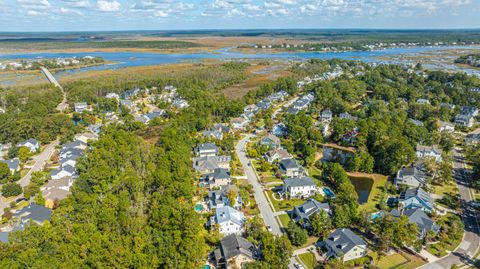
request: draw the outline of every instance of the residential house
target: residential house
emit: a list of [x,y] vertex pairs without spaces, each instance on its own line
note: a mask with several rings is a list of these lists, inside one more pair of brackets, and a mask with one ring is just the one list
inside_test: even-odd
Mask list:
[[314,195],[318,192],[317,186],[310,177],[297,177],[293,178],[288,178],[284,179],[283,191],[284,195],[293,198],[305,198],[310,197]]
[[410,166],[412,167],[407,167],[400,169],[397,173],[397,175],[394,182],[396,186],[401,185],[406,185],[412,187],[418,187],[423,185],[426,184],[426,180],[427,178],[424,172],[417,166]]
[[466,134],[465,141],[468,146],[469,145],[475,145],[479,144],[480,140],[480,130],[477,130],[477,132],[471,133],[467,135]]
[[440,132],[444,132],[451,133],[455,131],[455,125],[453,123],[447,122],[439,121],[439,126],[438,131]]
[[57,169],[50,171],[50,173],[52,180],[57,180],[66,177],[73,177],[77,175],[76,168],[70,165],[64,165]]
[[441,103],[440,105],[441,109],[443,107],[450,109],[448,110],[451,110],[455,108],[455,105],[454,104],[446,103]]
[[154,119],[162,116],[163,114],[159,112],[151,112],[153,113],[149,113],[136,117],[135,120],[144,123],[142,124],[147,124]]
[[411,122],[415,125],[420,127],[425,125],[424,124],[422,121],[421,121],[414,119],[409,119],[410,121]]
[[244,230],[244,226],[246,219],[243,212],[237,210],[229,206],[225,206],[216,209],[215,215],[211,218],[210,223],[211,226],[217,224],[219,228],[219,232],[223,235],[236,234],[241,234]]
[[210,187],[210,189],[219,188],[217,187],[225,186],[229,185],[231,183],[231,179],[230,174],[228,169],[222,168],[216,168],[213,173],[203,175],[201,179],[202,181],[207,183]]
[[473,116],[469,115],[466,115],[460,114],[455,116],[455,121],[454,119],[455,124],[462,126],[463,126],[470,128],[474,126],[475,120]]
[[110,99],[114,99],[118,101],[120,100],[120,96],[116,93],[110,92],[112,93],[108,93],[106,96],[106,98]]
[[266,148],[270,149],[275,149],[281,147],[281,143],[280,139],[276,136],[272,134],[269,134],[265,136],[260,139],[259,144],[262,146],[268,147]]
[[418,104],[423,104],[421,105],[430,104],[430,101],[426,99],[424,99],[420,98],[422,99],[417,99],[416,102]]
[[404,209],[412,209],[419,208],[426,212],[432,212],[434,209],[434,201],[430,194],[418,186],[417,188],[412,188],[408,189],[400,194],[399,200],[399,204],[401,204]]
[[211,156],[215,156],[218,154],[219,150],[217,146],[215,144],[211,143],[205,143],[197,146],[195,149],[196,156],[201,157]]
[[336,230],[328,236],[326,240],[322,242],[323,246],[327,249],[327,257],[334,257],[342,259],[343,262],[363,257],[367,254],[367,244],[364,240],[347,228],[341,228]]
[[329,109],[322,111],[320,114],[320,119],[324,122],[330,122],[332,120],[333,116],[333,114],[330,109]]
[[295,206],[293,210],[290,213],[292,220],[297,223],[301,223],[304,228],[310,228],[310,217],[314,214],[319,213],[323,210],[328,214],[332,213],[330,207],[328,203],[321,203],[316,200],[312,198],[299,206]]
[[88,110],[88,106],[86,102],[80,102],[78,103],[74,103],[74,111],[78,113],[82,113],[83,111]]
[[119,103],[120,107],[125,107],[132,112],[134,112],[136,109],[136,107],[133,101],[132,100],[124,99],[120,99]]
[[442,160],[442,150],[438,148],[438,146],[437,145],[429,146],[425,146],[418,144],[416,146],[416,154],[418,158],[424,158],[429,157],[433,158],[436,162],[438,162]]
[[40,148],[40,142],[35,139],[32,138],[25,141],[21,142],[17,144],[17,147],[27,147],[32,152],[37,152]]
[[75,135],[75,140],[81,141],[82,142],[86,144],[89,142],[98,140],[98,135],[88,132],[84,132],[86,133],[82,133]]
[[87,145],[86,143],[80,140],[74,140],[73,142],[67,143],[63,145],[62,146],[62,150],[78,149],[82,150],[82,151],[86,149]]
[[252,105],[248,105],[244,107],[244,113],[255,113],[260,109],[254,104],[250,104]]
[[238,118],[233,118],[230,122],[233,128],[237,130],[242,130],[246,128],[250,121],[249,119],[242,117],[236,117]]
[[288,177],[297,177],[305,175],[305,171],[303,167],[300,165],[298,163],[295,159],[291,158],[287,159],[284,159],[279,162],[279,167],[281,172],[283,176]]
[[276,161],[281,161],[287,159],[291,159],[292,157],[292,156],[289,152],[284,149],[280,148],[276,148],[269,151],[265,154],[265,158],[269,163],[273,163]]
[[0,160],[0,162],[5,163],[6,163],[12,175],[16,172],[20,171],[20,162],[18,158],[14,158],[16,159],[2,160]]
[[101,132],[102,126],[101,124],[96,124],[94,125],[90,124],[87,128],[89,131],[95,135],[99,136]]
[[422,239],[426,236],[431,232],[438,234],[440,230],[440,226],[438,225],[429,217],[425,213],[422,209],[418,208],[411,208],[413,209],[408,209],[400,211],[396,210],[392,210],[391,215],[399,218],[402,214],[407,217],[410,223],[416,224],[418,228],[419,232],[418,239]]
[[275,136],[281,137],[286,136],[288,133],[287,128],[284,123],[277,123],[279,124],[275,124],[272,128],[272,134],[277,135]]
[[259,109],[264,110],[266,110],[270,108],[271,104],[271,102],[267,100],[263,100],[261,101],[256,105]]
[[70,189],[73,184],[74,180],[72,177],[65,177],[55,180],[50,180],[46,185],[41,188],[43,198],[45,199],[45,206],[49,208],[55,208],[60,200],[67,198],[70,193]]
[[461,109],[461,114],[464,115],[470,115],[474,117],[476,117],[479,113],[479,109],[477,107],[473,106],[463,106]]
[[134,98],[139,94],[141,90],[138,88],[134,88],[136,89],[126,90],[121,96],[121,98],[124,99],[130,99]]
[[353,120],[357,120],[358,118],[353,116],[347,112],[343,112],[345,113],[341,113],[339,116],[340,119],[346,119]]
[[52,214],[52,210],[43,206],[35,204],[36,203],[32,203],[27,206],[13,213],[13,217],[20,220],[20,223],[26,225],[31,224],[31,221],[32,222],[38,225],[43,225],[45,221],[50,221],[50,218]]
[[[237,210],[241,210],[243,203],[238,187],[234,185],[226,185],[228,186],[223,186],[219,189],[209,191],[208,198],[208,204],[210,210],[226,206],[230,206]],[[233,194],[233,201],[231,201],[231,194]]]
[[200,157],[194,158],[193,163],[193,168],[198,172],[202,174],[204,174],[213,173],[215,169],[220,168],[230,169],[230,165],[231,157],[229,156],[206,156],[204,157]]
[[289,107],[286,111],[287,114],[297,115],[300,111],[300,109],[293,107]]
[[211,137],[215,139],[222,140],[224,134],[229,134],[231,131],[230,127],[227,126],[222,124],[215,124],[212,128],[205,130],[203,134],[204,137]]
[[255,246],[251,242],[244,238],[235,234],[234,234],[221,238],[220,245],[214,252],[215,263],[215,267],[220,269],[224,268],[226,269],[241,268],[247,263],[253,262],[257,256],[257,252]]
[[172,102],[172,105],[178,109],[181,109],[189,107],[189,106],[188,102],[184,99],[180,97],[175,98]]

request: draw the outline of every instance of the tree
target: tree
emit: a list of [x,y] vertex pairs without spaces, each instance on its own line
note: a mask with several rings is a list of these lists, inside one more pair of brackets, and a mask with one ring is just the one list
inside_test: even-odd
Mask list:
[[0,162],[0,181],[4,181],[5,180],[9,177],[10,177],[11,173],[8,165],[6,164],[8,163]]
[[22,188],[19,184],[15,183],[7,183],[3,185],[2,190],[2,196],[7,198],[10,197],[20,195],[22,192]]
[[259,268],[282,269],[287,269],[290,262],[290,259],[293,253],[292,247],[290,242],[288,238],[284,235],[278,236],[274,236],[269,232],[265,232],[261,234],[260,243],[261,241],[261,251],[263,258],[264,263],[269,265],[269,267],[261,267]]
[[328,235],[333,226],[330,218],[326,212],[325,210],[320,210],[320,212],[315,213],[311,216],[310,217],[310,223],[312,230],[312,234],[318,237],[322,240]]
[[18,156],[20,160],[24,163],[30,158],[31,153],[29,148],[23,146],[18,149]]
[[308,238],[308,232],[292,221],[290,221],[286,229],[287,234],[291,242],[294,246],[300,246],[306,243],[306,242]]
[[35,200],[34,200],[36,204],[43,206],[45,206],[46,201],[43,197],[42,193],[40,192],[38,192],[37,196],[36,194]]

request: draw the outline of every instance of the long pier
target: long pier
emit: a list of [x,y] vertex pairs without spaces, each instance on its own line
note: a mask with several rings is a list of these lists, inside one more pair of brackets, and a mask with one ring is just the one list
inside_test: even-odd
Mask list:
[[63,90],[62,86],[59,83],[47,68],[43,67],[41,67],[41,70],[48,80],[49,82],[53,84],[57,87]]

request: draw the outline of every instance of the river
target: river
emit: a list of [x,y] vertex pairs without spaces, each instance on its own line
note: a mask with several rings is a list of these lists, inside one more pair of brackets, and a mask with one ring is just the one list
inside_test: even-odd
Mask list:
[[[55,73],[56,77],[68,76],[80,72],[99,70],[112,70],[129,67],[146,66],[169,64],[185,62],[195,62],[207,59],[227,60],[232,59],[243,60],[256,59],[289,60],[295,60],[300,61],[313,58],[322,59],[331,59],[335,58],[347,60],[360,60],[365,62],[388,63],[408,63],[408,60],[400,60],[395,56],[420,56],[424,53],[434,53],[454,49],[480,49],[480,46],[465,47],[452,46],[448,47],[409,47],[367,51],[331,52],[293,52],[265,53],[247,54],[233,51],[229,48],[220,49],[213,53],[208,52],[177,54],[169,54],[142,52],[93,52],[63,53],[38,52],[15,54],[0,54],[0,60],[49,58],[65,58],[89,56],[100,57],[112,63],[103,65],[86,67],[76,69],[61,71]],[[432,64],[427,67],[430,68],[457,71],[461,70],[471,74],[480,75],[478,70],[466,68],[460,68],[454,65],[438,65]],[[3,80],[2,84],[12,84]]]

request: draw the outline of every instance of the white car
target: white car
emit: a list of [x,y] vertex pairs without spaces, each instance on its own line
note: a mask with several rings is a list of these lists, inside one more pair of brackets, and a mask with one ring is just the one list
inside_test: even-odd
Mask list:
[[294,264],[295,268],[300,269],[305,269],[304,266],[298,263],[296,263]]

